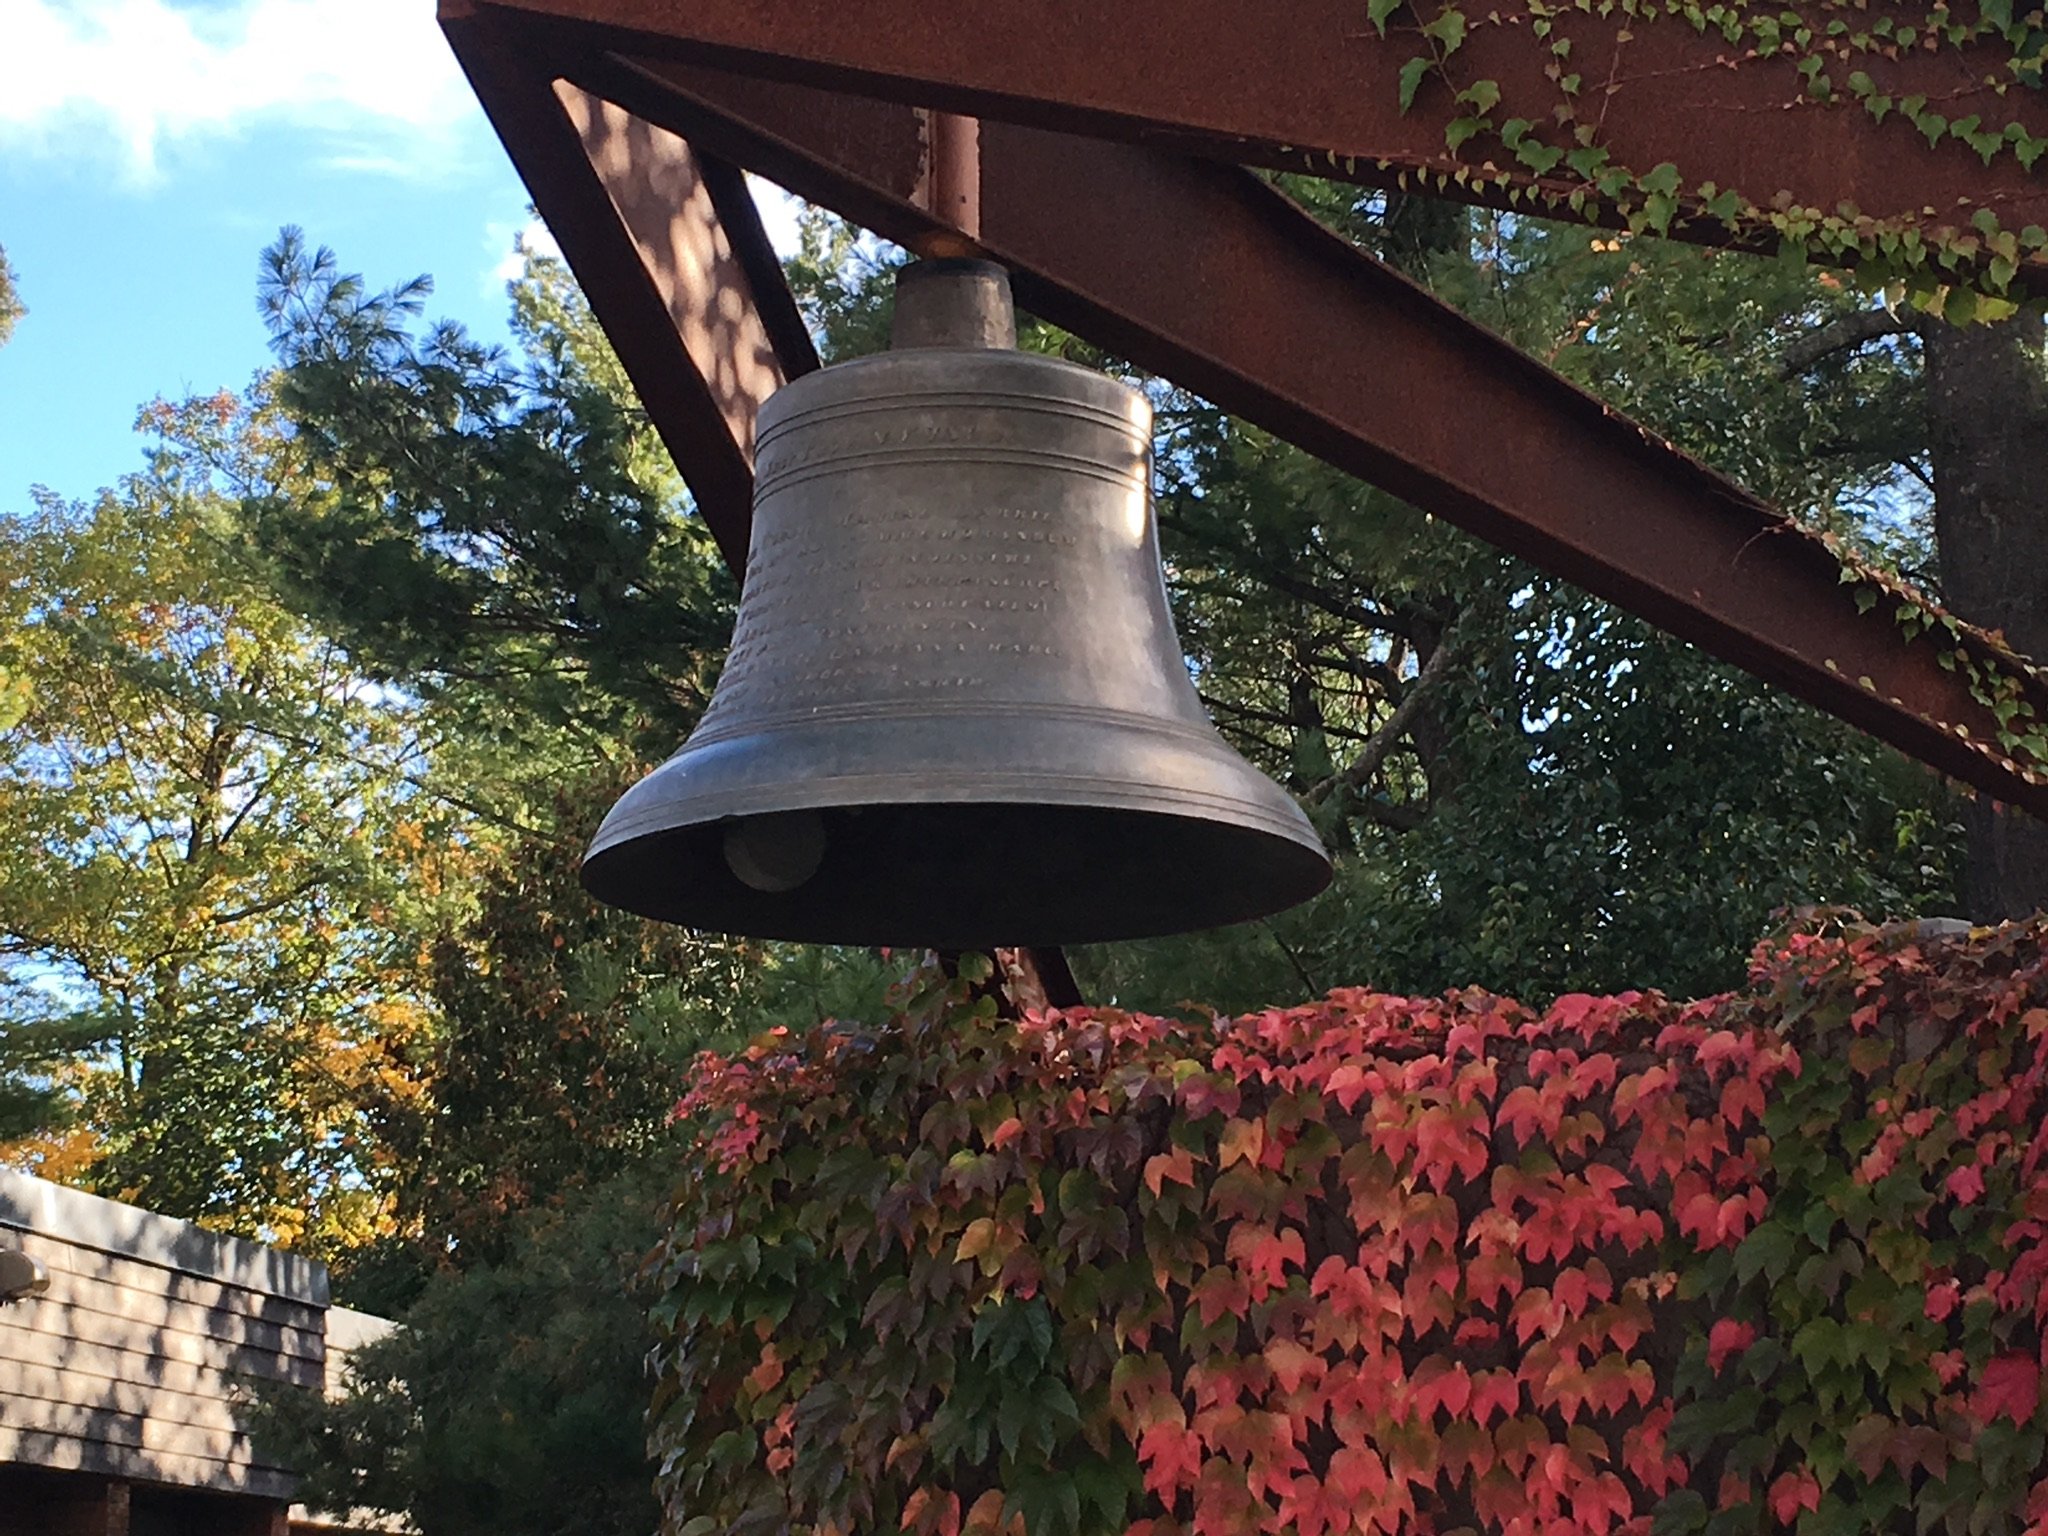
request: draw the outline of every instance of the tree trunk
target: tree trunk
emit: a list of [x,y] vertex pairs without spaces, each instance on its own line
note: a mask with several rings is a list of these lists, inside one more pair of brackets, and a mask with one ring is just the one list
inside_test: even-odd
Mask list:
[[[1960,327],[1930,323],[1924,335],[1939,567],[1946,604],[1957,616],[2002,633],[2017,650],[2048,664],[2048,375],[2044,375],[2042,318],[2029,314],[2001,324]],[[2022,917],[2048,906],[2048,824],[1979,796],[1969,816],[1969,845],[1963,896],[1968,915],[1977,922]]]

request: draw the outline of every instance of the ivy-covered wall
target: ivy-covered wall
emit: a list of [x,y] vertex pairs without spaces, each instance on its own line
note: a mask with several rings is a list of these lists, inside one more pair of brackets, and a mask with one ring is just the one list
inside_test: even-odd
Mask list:
[[1311,1006],[1210,1022],[1082,1012],[1010,1021],[929,977],[886,1029],[765,1038],[738,1058],[709,1061],[684,1106],[695,1146],[663,1253],[655,1439],[670,1530],[680,1533],[1297,1532],[2048,1532],[2048,1416],[2041,1394],[2048,1269],[2042,1090],[2048,1059],[2048,927],[2010,927],[1950,941],[1830,919],[1760,949],[1744,991],[1700,1002],[1568,995],[1541,1013],[1481,992],[1417,999],[1343,990]]

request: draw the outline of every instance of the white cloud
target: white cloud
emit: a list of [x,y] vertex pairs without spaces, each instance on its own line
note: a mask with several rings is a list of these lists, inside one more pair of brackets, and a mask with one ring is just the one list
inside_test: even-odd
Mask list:
[[485,272],[482,285],[485,296],[496,297],[503,293],[505,284],[524,276],[527,251],[560,259],[560,248],[546,225],[536,218],[530,218],[522,226],[493,221],[486,226],[485,242],[496,263]]
[[[541,219],[530,217],[522,223],[488,221],[484,230],[484,244],[491,263],[481,274],[480,287],[486,298],[502,294],[505,284],[523,277],[528,250],[558,259],[563,255],[553,234]],[[787,257],[799,250],[799,220],[805,205],[777,185],[750,173],[746,179],[762,218],[766,234],[779,255]]]
[[804,206],[799,200],[779,186],[763,178],[749,174],[746,179],[762,218],[765,232],[778,254],[786,258],[796,253],[800,245],[799,222]]
[[132,177],[150,179],[167,147],[206,136],[234,134],[267,124],[293,124],[349,134],[344,158],[398,173],[422,168],[422,160],[395,148],[400,135],[441,137],[478,110],[425,0],[215,0],[199,5],[163,0],[0,0],[0,145],[74,158],[115,159]]

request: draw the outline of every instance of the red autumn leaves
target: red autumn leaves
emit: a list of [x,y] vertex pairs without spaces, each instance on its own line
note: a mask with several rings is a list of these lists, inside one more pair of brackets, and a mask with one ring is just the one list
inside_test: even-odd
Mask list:
[[[1934,958],[1867,930],[1830,930],[1764,955],[1749,993],[1682,1006],[1652,996],[1566,997],[1541,1013],[1476,993],[1420,1001],[1344,991],[1312,1006],[1199,1025],[1105,1013],[929,1021],[855,1045],[838,1033],[708,1070],[689,1108],[703,1138],[670,1257],[697,1259],[751,1221],[791,1271],[717,1289],[688,1266],[667,1370],[692,1411],[671,1458],[722,1456],[717,1480],[672,1470],[671,1514],[735,1524],[760,1510],[821,1536],[872,1530],[1147,1536],[1479,1531],[1543,1536],[1700,1529],[1720,1510],[1748,1529],[1912,1530],[1916,1505],[1951,1497],[2014,1514],[2040,1503],[2042,1320],[2048,1317],[2048,1193],[2038,1107],[2048,989],[2038,933]],[[1057,1452],[1038,1458],[938,1428],[992,1361],[988,1321],[1023,1306],[1044,1320],[1061,1401],[1076,1405]],[[1939,1018],[1938,1049],[1901,1043]]]

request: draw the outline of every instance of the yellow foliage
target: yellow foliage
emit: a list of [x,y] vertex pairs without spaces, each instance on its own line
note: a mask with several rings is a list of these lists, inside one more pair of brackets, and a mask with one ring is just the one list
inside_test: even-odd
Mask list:
[[99,1133],[88,1125],[77,1125],[58,1131],[37,1133],[12,1141],[0,1141],[0,1166],[12,1167],[58,1183],[75,1185],[104,1155],[104,1143]]

